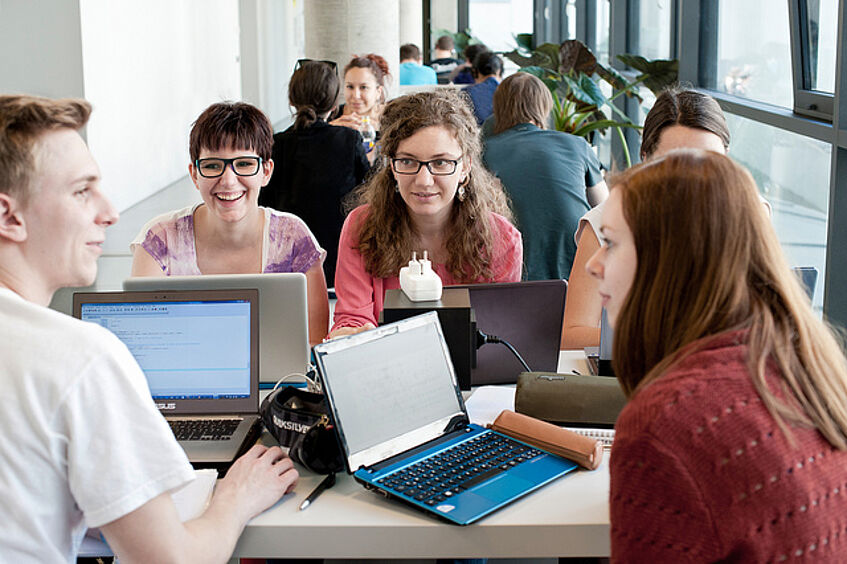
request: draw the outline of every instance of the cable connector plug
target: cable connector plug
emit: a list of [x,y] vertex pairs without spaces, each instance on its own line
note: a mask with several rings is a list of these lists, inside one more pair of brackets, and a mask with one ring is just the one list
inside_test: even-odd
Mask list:
[[435,273],[427,256],[427,251],[423,251],[423,258],[419,260],[414,251],[408,266],[401,268],[399,275],[400,286],[405,295],[413,302],[440,300],[443,287],[440,277]]

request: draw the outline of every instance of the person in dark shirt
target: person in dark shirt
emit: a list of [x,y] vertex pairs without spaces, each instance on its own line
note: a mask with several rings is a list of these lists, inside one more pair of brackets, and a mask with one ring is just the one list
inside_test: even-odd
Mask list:
[[289,84],[289,102],[297,111],[295,123],[285,131],[274,135],[273,156],[276,168],[268,185],[263,188],[259,198],[259,204],[292,213],[303,219],[327,253],[324,268],[328,283],[333,286],[339,236],[345,217],[341,204],[343,197],[363,181],[369,167],[359,133],[352,128],[329,125],[325,119],[336,108],[340,91],[340,83],[334,67],[324,62],[308,61],[295,71]]
[[472,84],[476,81],[473,69],[473,61],[477,55],[489,50],[484,44],[478,43],[467,46],[464,51],[465,62],[454,69],[450,74],[449,81],[454,84]]
[[432,59],[429,66],[435,70],[439,84],[449,84],[451,72],[464,62],[453,57],[454,49],[454,41],[452,37],[448,35],[442,35],[436,42]]
[[474,60],[473,67],[476,83],[463,89],[470,100],[473,111],[480,126],[493,112],[493,97],[501,79],[503,66],[502,59],[493,52],[486,51],[477,55]]

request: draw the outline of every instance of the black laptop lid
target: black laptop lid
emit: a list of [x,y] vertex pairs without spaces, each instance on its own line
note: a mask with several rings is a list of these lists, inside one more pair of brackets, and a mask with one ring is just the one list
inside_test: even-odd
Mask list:
[[258,292],[254,289],[168,292],[114,292],[74,294],[73,309],[74,317],[98,324],[114,333],[128,348],[144,372],[154,400],[165,415],[258,413]]
[[[503,283],[468,285],[458,286],[468,289],[478,329],[489,335],[497,336],[513,345],[534,371],[553,372],[557,370],[567,283],[564,279],[513,283]],[[472,370],[471,385],[515,383],[519,374],[525,370],[517,359],[504,345],[488,344],[477,350],[477,366]]]

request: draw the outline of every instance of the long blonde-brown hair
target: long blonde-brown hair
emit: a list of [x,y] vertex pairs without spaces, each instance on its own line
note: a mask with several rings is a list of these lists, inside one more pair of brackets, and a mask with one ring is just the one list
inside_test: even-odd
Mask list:
[[414,247],[414,230],[406,204],[396,189],[397,184],[392,174],[389,161],[396,153],[399,143],[426,127],[444,127],[453,134],[462,150],[463,161],[471,163],[463,202],[454,197],[445,244],[448,255],[446,266],[455,279],[465,282],[491,281],[492,277],[492,253],[496,235],[491,224],[491,211],[513,220],[507,198],[499,181],[482,166],[479,132],[475,117],[459,93],[449,90],[418,93],[394,99],[386,105],[381,120],[382,133],[381,148],[383,158],[369,180],[352,194],[349,207],[368,203],[370,209],[359,230],[358,250],[364,258],[367,271],[374,277],[396,276],[400,268],[408,263]]
[[[815,316],[800,282],[791,272],[774,231],[762,209],[754,180],[746,170],[723,155],[702,151],[681,150],[630,169],[613,181],[614,189],[620,190],[624,217],[633,234],[637,255],[637,270],[615,326],[614,369],[627,395],[634,394],[706,343],[708,337],[730,330],[747,329],[748,367],[752,381],[764,404],[786,433],[789,423],[814,426],[838,449],[847,450],[847,361],[833,332]],[[767,365],[777,367],[781,389],[770,389]]]

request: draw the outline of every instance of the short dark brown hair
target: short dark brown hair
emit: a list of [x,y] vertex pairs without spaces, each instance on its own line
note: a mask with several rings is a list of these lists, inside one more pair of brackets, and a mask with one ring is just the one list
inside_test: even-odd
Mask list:
[[451,51],[454,49],[454,41],[452,37],[448,35],[442,35],[436,40],[435,48],[440,50]]
[[271,160],[273,140],[273,129],[270,121],[264,113],[253,105],[242,102],[225,101],[213,104],[203,111],[192,126],[189,145],[191,162],[197,161],[202,150],[216,151],[226,148],[252,150],[265,161]]
[[421,54],[420,50],[416,45],[409,43],[410,44],[405,44],[400,47],[400,59],[401,61],[410,59],[414,60],[418,60],[421,58]]
[[547,120],[553,105],[552,94],[542,81],[529,73],[519,72],[504,79],[494,92],[493,101],[493,111],[495,118],[494,133],[498,134],[522,123],[533,123],[542,128],[546,128]]
[[724,148],[728,150],[730,141],[730,133],[723,113],[717,101],[707,94],[688,89],[670,88],[661,92],[646,117],[642,133],[641,154],[642,160],[651,156],[658,146],[661,134],[665,128],[675,125],[680,125],[691,128],[703,130],[717,135],[723,143]]
[[0,100],[0,191],[16,198],[25,206],[33,192],[33,180],[38,173],[37,152],[39,137],[47,132],[63,128],[79,130],[87,123],[92,109],[87,101],[80,99],[52,99],[27,95],[1,95]]

